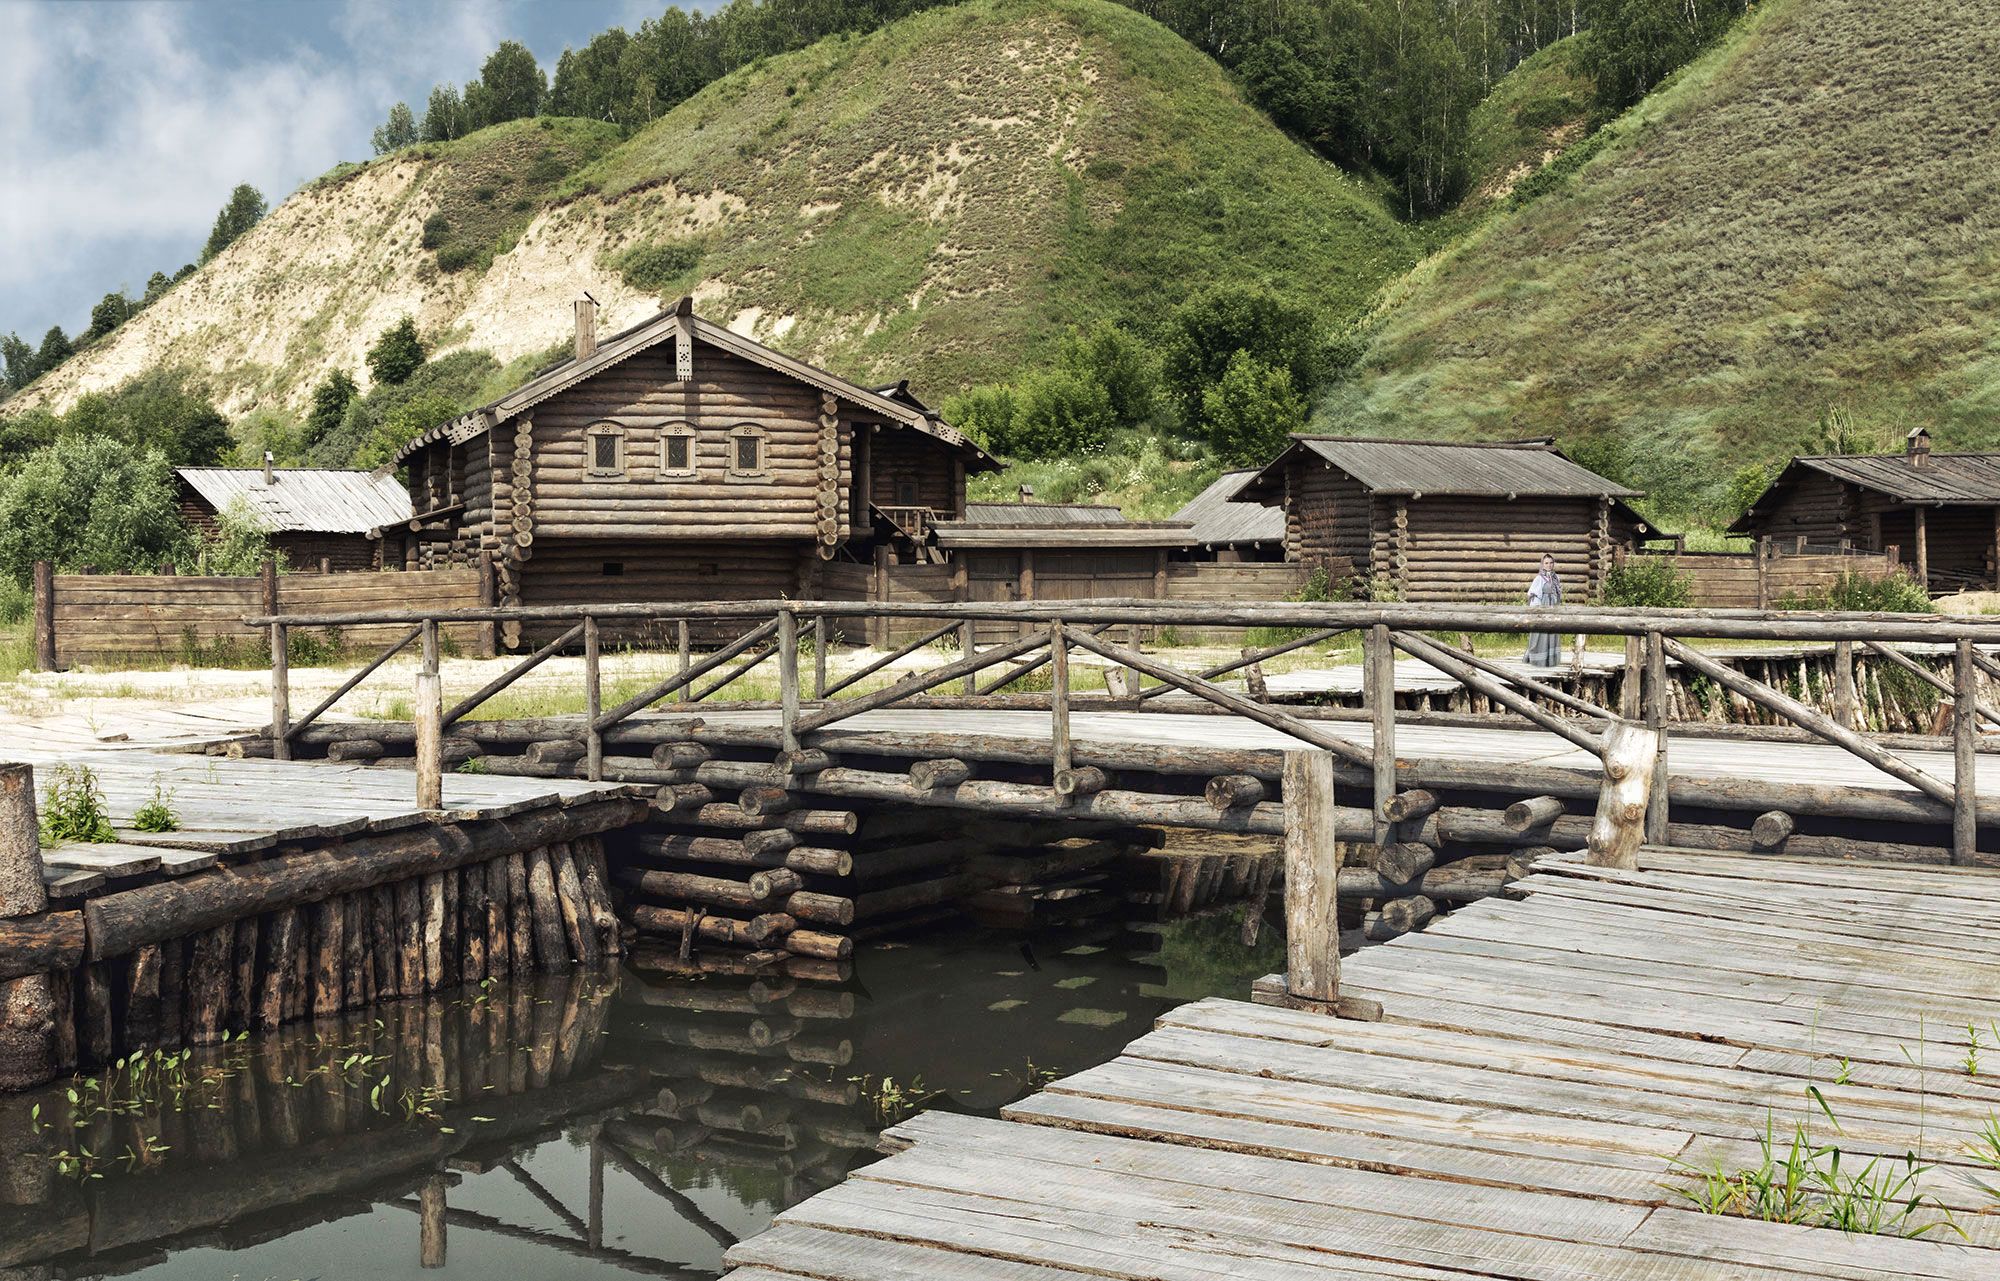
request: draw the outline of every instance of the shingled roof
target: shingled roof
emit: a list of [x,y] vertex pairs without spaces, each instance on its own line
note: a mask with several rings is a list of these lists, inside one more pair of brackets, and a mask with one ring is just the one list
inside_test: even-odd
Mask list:
[[1989,504],[2000,503],[2000,453],[1927,454],[1919,463],[1906,454],[1900,454],[1847,456],[1810,456],[1795,458],[1794,463],[1906,502]]
[[376,528],[412,520],[413,514],[409,492],[391,475],[357,470],[276,468],[267,484],[264,469],[182,468],[175,469],[183,482],[219,513],[239,499],[267,533],[366,533]]
[[1257,472],[1253,469],[1225,472],[1175,514],[1175,519],[1191,523],[1196,543],[1210,547],[1263,543],[1281,544],[1285,538],[1286,520],[1282,509],[1239,498],[1239,491]]
[[999,464],[967,437],[902,390],[902,395],[871,390],[780,352],[693,314],[691,298],[684,297],[673,307],[600,341],[591,356],[565,361],[531,378],[527,383],[495,401],[438,425],[406,444],[386,467],[394,468],[415,451],[445,438],[460,445],[622,361],[685,333],[693,339],[794,378],[886,420],[920,431],[967,452],[970,470],[998,470]]
[[1532,497],[1640,497],[1641,493],[1603,477],[1566,458],[1547,438],[1494,444],[1317,436],[1294,436],[1291,444],[1244,486],[1243,492],[1264,493],[1277,478],[1276,470],[1294,454],[1303,450],[1339,468],[1372,493],[1403,496]]
[[1115,505],[989,502],[968,504],[964,519],[940,522],[934,528],[939,546],[947,548],[1017,549],[1022,548],[1076,549],[1091,548],[1183,548],[1196,543],[1191,526],[1180,521],[1129,522]]

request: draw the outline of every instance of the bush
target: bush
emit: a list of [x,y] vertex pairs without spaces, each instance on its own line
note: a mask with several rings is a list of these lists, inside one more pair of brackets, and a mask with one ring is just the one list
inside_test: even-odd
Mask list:
[[1063,342],[1057,359],[1060,366],[1076,376],[1093,381],[1105,389],[1114,416],[1121,427],[1138,427],[1152,420],[1160,378],[1160,364],[1151,347],[1115,325],[1106,322],[1090,330],[1072,329]]
[[353,460],[354,466],[365,469],[385,465],[412,439],[433,427],[463,412],[461,402],[446,393],[433,391],[422,393],[405,402],[386,415]]
[[0,626],[18,625],[26,619],[32,604],[32,592],[24,585],[10,578],[0,577]]
[[457,243],[443,247],[437,251],[436,259],[439,270],[448,274],[462,270],[478,261],[481,255],[479,247],[465,243]]
[[1898,572],[1876,577],[1854,572],[1841,574],[1830,587],[1822,591],[1809,593],[1786,593],[1775,602],[1778,609],[1825,610],[1855,612],[1934,613],[1935,606],[1926,590],[1909,574]]
[[420,246],[427,250],[434,250],[445,244],[450,235],[450,222],[441,211],[428,217],[423,224]]
[[1201,431],[1226,465],[1248,465],[1266,462],[1283,449],[1292,433],[1304,429],[1308,407],[1285,369],[1272,366],[1241,349],[1231,357],[1220,380],[1203,391],[1201,402]]
[[1653,608],[1684,608],[1693,604],[1693,576],[1680,569],[1674,558],[1666,556],[1630,556],[1612,567],[1605,576],[1605,603],[1614,606]]
[[366,362],[377,384],[402,384],[425,363],[428,352],[412,317],[406,315],[383,332],[366,354]]
[[701,256],[701,247],[697,242],[678,240],[661,243],[639,245],[622,252],[615,260],[615,267],[625,281],[635,288],[657,292],[673,284],[696,266]]
[[265,560],[275,560],[281,572],[286,568],[283,554],[271,548],[267,532],[245,500],[239,496],[217,512],[216,533],[199,539],[182,567],[185,573],[206,576],[253,576],[259,574]]
[[19,583],[29,582],[35,560],[47,559],[66,571],[89,565],[101,572],[153,572],[162,562],[178,560],[189,538],[179,512],[175,478],[166,458],[156,450],[135,451],[120,441],[71,436],[35,452],[12,476],[0,478],[0,574]]
[[1303,397],[1319,388],[1328,373],[1328,353],[1314,317],[1307,309],[1285,303],[1267,289],[1238,287],[1214,290],[1183,305],[1174,315],[1163,344],[1163,377],[1186,422],[1193,425],[1203,416],[1203,394],[1223,377],[1237,352],[1246,352],[1265,365],[1283,369],[1289,375],[1293,390]]
[[1040,458],[1096,451],[1117,424],[1109,393],[1101,384],[1061,368],[1033,375],[1020,387],[1018,405],[1008,438],[994,441],[996,449],[1013,456]]
[[479,394],[500,371],[500,366],[486,351],[458,351],[426,363],[400,385],[379,385],[351,402],[339,426],[309,449],[307,457],[311,465],[342,468],[356,465],[355,458],[367,446],[390,415],[410,401],[434,392],[450,401],[453,409],[448,418],[495,396]]
[[1000,441],[1012,439],[1014,421],[1020,400],[1012,387],[989,384],[946,399],[942,410],[944,418],[989,451],[1001,451]]

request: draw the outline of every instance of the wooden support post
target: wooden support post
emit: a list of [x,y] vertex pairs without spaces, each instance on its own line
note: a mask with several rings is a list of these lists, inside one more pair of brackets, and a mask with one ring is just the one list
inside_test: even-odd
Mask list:
[[436,625],[435,620],[426,620],[423,644],[423,666],[415,678],[413,711],[416,767],[416,796],[418,808],[426,810],[442,809],[443,735],[443,712],[441,678],[438,672]]
[[33,567],[33,621],[35,665],[39,671],[55,671],[57,666],[57,654],[55,630],[56,589],[54,567],[51,561],[37,560]]
[[270,733],[273,760],[291,760],[289,696],[288,647],[288,630],[285,624],[271,624],[270,634],[271,690],[272,720]]
[[[876,603],[885,603],[889,600],[890,586],[889,561],[890,551],[888,543],[879,543],[874,547],[871,592],[871,600]],[[868,642],[875,647],[886,649],[890,644],[890,630],[891,620],[886,616],[871,616],[868,621],[869,629]]]
[[1754,543],[1754,554],[1756,593],[1756,607],[1761,610],[1769,608],[1767,564],[1770,553],[1769,536],[1759,536]]
[[813,622],[814,674],[813,697],[815,701],[825,699],[827,686],[829,629],[824,615],[815,615]]
[[[498,603],[498,585],[493,553],[490,549],[482,549],[478,554],[479,592],[479,604],[482,609],[493,609]],[[499,625],[490,621],[479,625],[479,653],[484,657],[496,657],[499,652]]]
[[267,557],[260,564],[260,579],[263,613],[269,616],[279,613],[279,585],[276,558]]
[[1929,583],[1928,564],[1927,511],[1923,505],[1913,507],[1916,574],[1918,585],[1927,591]]
[[[1036,599],[1035,566],[1035,551],[1031,548],[1025,548],[1020,551],[1016,599],[1022,602],[1031,602]],[[1032,629],[1033,623],[1023,619],[1018,626],[1018,635],[1025,636]]]
[[1333,755],[1325,751],[1301,750],[1285,752],[1283,767],[1285,913],[1287,932],[1287,993],[1295,1000],[1332,1005],[1339,997],[1338,873],[1342,850],[1336,838]]
[[1642,696],[1646,666],[1644,638],[1637,634],[1625,637],[1625,652],[1620,691],[1619,715],[1626,720],[1639,720],[1642,715]]
[[1833,648],[1833,660],[1835,688],[1833,709],[1835,722],[1844,728],[1852,730],[1860,727],[1860,710],[1855,680],[1854,643],[1849,640],[1837,640]]
[[604,1142],[600,1137],[592,1136],[589,1147],[589,1168],[587,1202],[586,1245],[593,1250],[601,1249],[603,1245],[605,1169]]
[[422,1186],[419,1201],[420,1223],[420,1267],[426,1269],[439,1269],[446,1266],[447,1244],[447,1183],[443,1173],[432,1175]]
[[692,681],[685,681],[691,665],[691,641],[689,620],[682,618],[677,622],[677,632],[678,674],[685,682],[680,687],[678,694],[679,702],[689,702],[692,695]]
[[597,723],[602,712],[601,659],[601,642],[598,622],[594,616],[586,615],[583,622],[585,696],[586,700],[585,735],[586,778],[593,783],[602,779],[603,735]]
[[1668,775],[1667,693],[1664,642],[1661,632],[1648,632],[1645,639],[1646,657],[1645,704],[1644,725],[1654,734],[1656,746],[1652,757],[1651,778],[1648,786],[1645,834],[1648,841],[1662,844],[1666,838],[1670,797]]
[[1050,624],[1051,696],[1053,773],[1055,777],[1064,777],[1074,766],[1069,710],[1070,683],[1067,639],[1064,624],[1058,619]]
[[[69,1012],[58,1008],[55,980],[48,974],[33,974],[0,982],[0,1092],[24,1089],[52,1080],[60,1069],[56,1023]],[[28,764],[0,763],[0,919],[11,919],[41,913],[48,905],[36,817],[33,770]]]
[[1394,650],[1388,626],[1378,624],[1369,628],[1364,637],[1363,701],[1369,713],[1373,738],[1372,759],[1374,842],[1378,847],[1389,844],[1393,839],[1394,826],[1384,816],[1396,785],[1395,748],[1395,705]]
[[799,752],[800,744],[796,724],[800,708],[797,617],[791,609],[782,609],[778,611],[776,641],[779,661],[781,750],[789,757]]
[[1612,726],[1606,733],[1603,760],[1604,776],[1597,812],[1589,834],[1587,864],[1629,870],[1637,868],[1637,853],[1644,841],[1649,795],[1653,786],[1653,767],[1658,754],[1658,734],[1651,729],[1621,723]]
[[[970,658],[976,653],[976,625],[974,621],[967,619],[959,625],[959,635],[961,658]],[[974,695],[978,693],[977,676],[977,669],[966,671],[962,681],[962,692],[967,695]],[[886,619],[882,622],[885,629],[885,648],[887,643],[886,630],[890,621]]]
[[1954,754],[1953,864],[1966,865],[1977,862],[1978,790],[1976,768],[1978,714],[1976,710],[1978,682],[1971,639],[1962,639],[1957,642],[1954,654],[1953,744]]

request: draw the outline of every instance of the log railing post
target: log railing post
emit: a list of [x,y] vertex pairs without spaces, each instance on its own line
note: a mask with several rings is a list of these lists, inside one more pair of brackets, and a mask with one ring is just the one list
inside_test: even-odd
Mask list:
[[1396,777],[1395,750],[1395,652],[1389,627],[1378,624],[1370,627],[1363,637],[1363,702],[1369,713],[1372,733],[1372,812],[1374,842],[1380,849],[1393,841],[1394,825],[1386,816],[1386,808],[1395,793]]
[[1644,724],[1654,736],[1656,746],[1653,755],[1645,821],[1645,840],[1658,844],[1666,841],[1670,795],[1667,718],[1668,707],[1664,642],[1661,632],[1649,631],[1645,637],[1646,673],[1644,684]]
[[[678,620],[677,631],[678,674],[683,678],[687,676],[691,663],[691,640],[689,620],[684,617]],[[691,700],[692,681],[684,681],[679,690],[679,701],[686,702]]]
[[777,615],[778,626],[776,635],[779,663],[781,722],[781,749],[789,756],[798,752],[800,747],[797,725],[800,707],[800,694],[798,660],[798,633],[796,613],[789,609],[780,609]]
[[284,623],[273,623],[270,629],[271,694],[272,718],[270,733],[273,760],[291,760],[289,699],[288,630]]
[[1284,818],[1285,912],[1287,935],[1287,993],[1294,1001],[1332,1006],[1339,996],[1338,880],[1341,851],[1336,834],[1333,756],[1326,751],[1301,750],[1285,752],[1282,777]]
[[1073,748],[1071,738],[1069,701],[1070,695],[1068,645],[1063,622],[1059,619],[1050,624],[1049,633],[1051,672],[1051,739],[1054,777],[1060,778],[1073,768]]
[[[976,651],[976,623],[968,618],[959,625],[959,637],[961,657],[970,658]],[[972,670],[965,673],[962,683],[962,692],[967,695],[977,694],[977,670]],[[883,624],[885,638],[884,646],[886,649],[888,631],[890,620],[885,618]],[[1024,624],[1022,635],[1028,634]]]
[[1834,718],[1837,724],[1850,730],[1859,728],[1860,718],[1854,664],[1854,643],[1850,640],[1836,640],[1833,647],[1834,689]]
[[1954,655],[1953,739],[1954,755],[1953,863],[1966,866],[1977,862],[1978,791],[1976,765],[1978,719],[1977,704],[1978,681],[1971,639],[1960,639],[1956,645]]
[[827,653],[829,630],[825,616],[818,613],[813,621],[814,676],[813,697],[815,701],[823,700],[826,696],[828,669],[828,657]]
[[[498,603],[498,586],[493,552],[489,549],[482,549],[478,556],[477,564],[479,579],[479,604],[482,609],[493,609]],[[492,658],[499,655],[499,624],[490,620],[479,625],[479,652],[482,657]]]
[[1603,759],[1604,777],[1596,813],[1587,841],[1587,863],[1592,866],[1636,870],[1638,850],[1644,842],[1659,741],[1656,730],[1620,722],[1606,732]]
[[586,615],[583,621],[584,671],[586,707],[585,738],[586,776],[589,781],[600,781],[602,777],[603,733],[597,723],[602,711],[601,644],[599,625],[595,615]]
[[1625,653],[1620,686],[1619,714],[1624,720],[1633,721],[1640,719],[1643,709],[1642,694],[1646,664],[1644,637],[1634,634],[1624,637]]
[[423,1183],[419,1193],[420,1267],[424,1269],[438,1269],[446,1267],[447,1251],[447,1182],[443,1173],[432,1176]]
[[[57,1025],[58,1012],[54,980],[48,974],[32,974],[0,982],[0,1091],[22,1090],[52,1080],[59,1071]],[[26,764],[0,763],[0,920],[44,912],[47,904],[43,862],[39,846],[32,767]]]
[[57,655],[55,628],[56,588],[54,567],[51,561],[37,560],[33,567],[33,618],[35,670],[56,671]]
[[438,669],[437,623],[426,619],[424,626],[421,668],[415,679],[413,712],[416,766],[416,799],[419,810],[437,810],[442,808],[443,736],[443,707],[441,681]]

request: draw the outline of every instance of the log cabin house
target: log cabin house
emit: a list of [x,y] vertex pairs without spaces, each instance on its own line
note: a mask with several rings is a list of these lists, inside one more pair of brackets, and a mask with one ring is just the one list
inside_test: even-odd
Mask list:
[[176,469],[180,511],[188,526],[206,537],[216,533],[219,514],[236,504],[266,532],[270,543],[292,569],[347,571],[381,568],[379,530],[386,525],[402,526],[412,518],[410,495],[392,476],[352,470],[271,467],[242,469],[185,467]]
[[1544,552],[1552,554],[1571,600],[1599,600],[1617,548],[1634,546],[1655,532],[1627,503],[1641,494],[1596,474],[1564,456],[1549,439],[1484,444],[1297,435],[1279,456],[1240,485],[1237,497],[1283,508],[1286,559],[1325,569],[1335,581],[1362,580],[1379,592],[1412,602],[1504,602],[1521,600]]
[[1852,550],[1889,554],[1932,591],[2000,584],[2000,453],[1933,454],[1927,428],[1912,429],[1902,454],[1796,456],[1727,532],[1756,538],[1762,551]]
[[1283,510],[1240,496],[1240,490],[1257,472],[1255,468],[1225,472],[1176,513],[1174,519],[1190,524],[1195,542],[1188,551],[1188,559],[1219,563],[1275,562],[1284,560],[1286,551],[1286,518]]
[[[553,605],[606,601],[659,602],[813,596],[821,565],[837,560],[870,564],[880,547],[894,559],[915,562],[929,557],[934,526],[964,514],[967,474],[999,465],[901,386],[870,390],[774,350],[696,315],[687,297],[669,310],[599,341],[593,301],[575,303],[575,355],[493,403],[439,425],[408,444],[390,465],[405,467],[414,512],[406,564],[492,560],[500,604]],[[502,636],[512,646],[523,638],[510,624]]]

